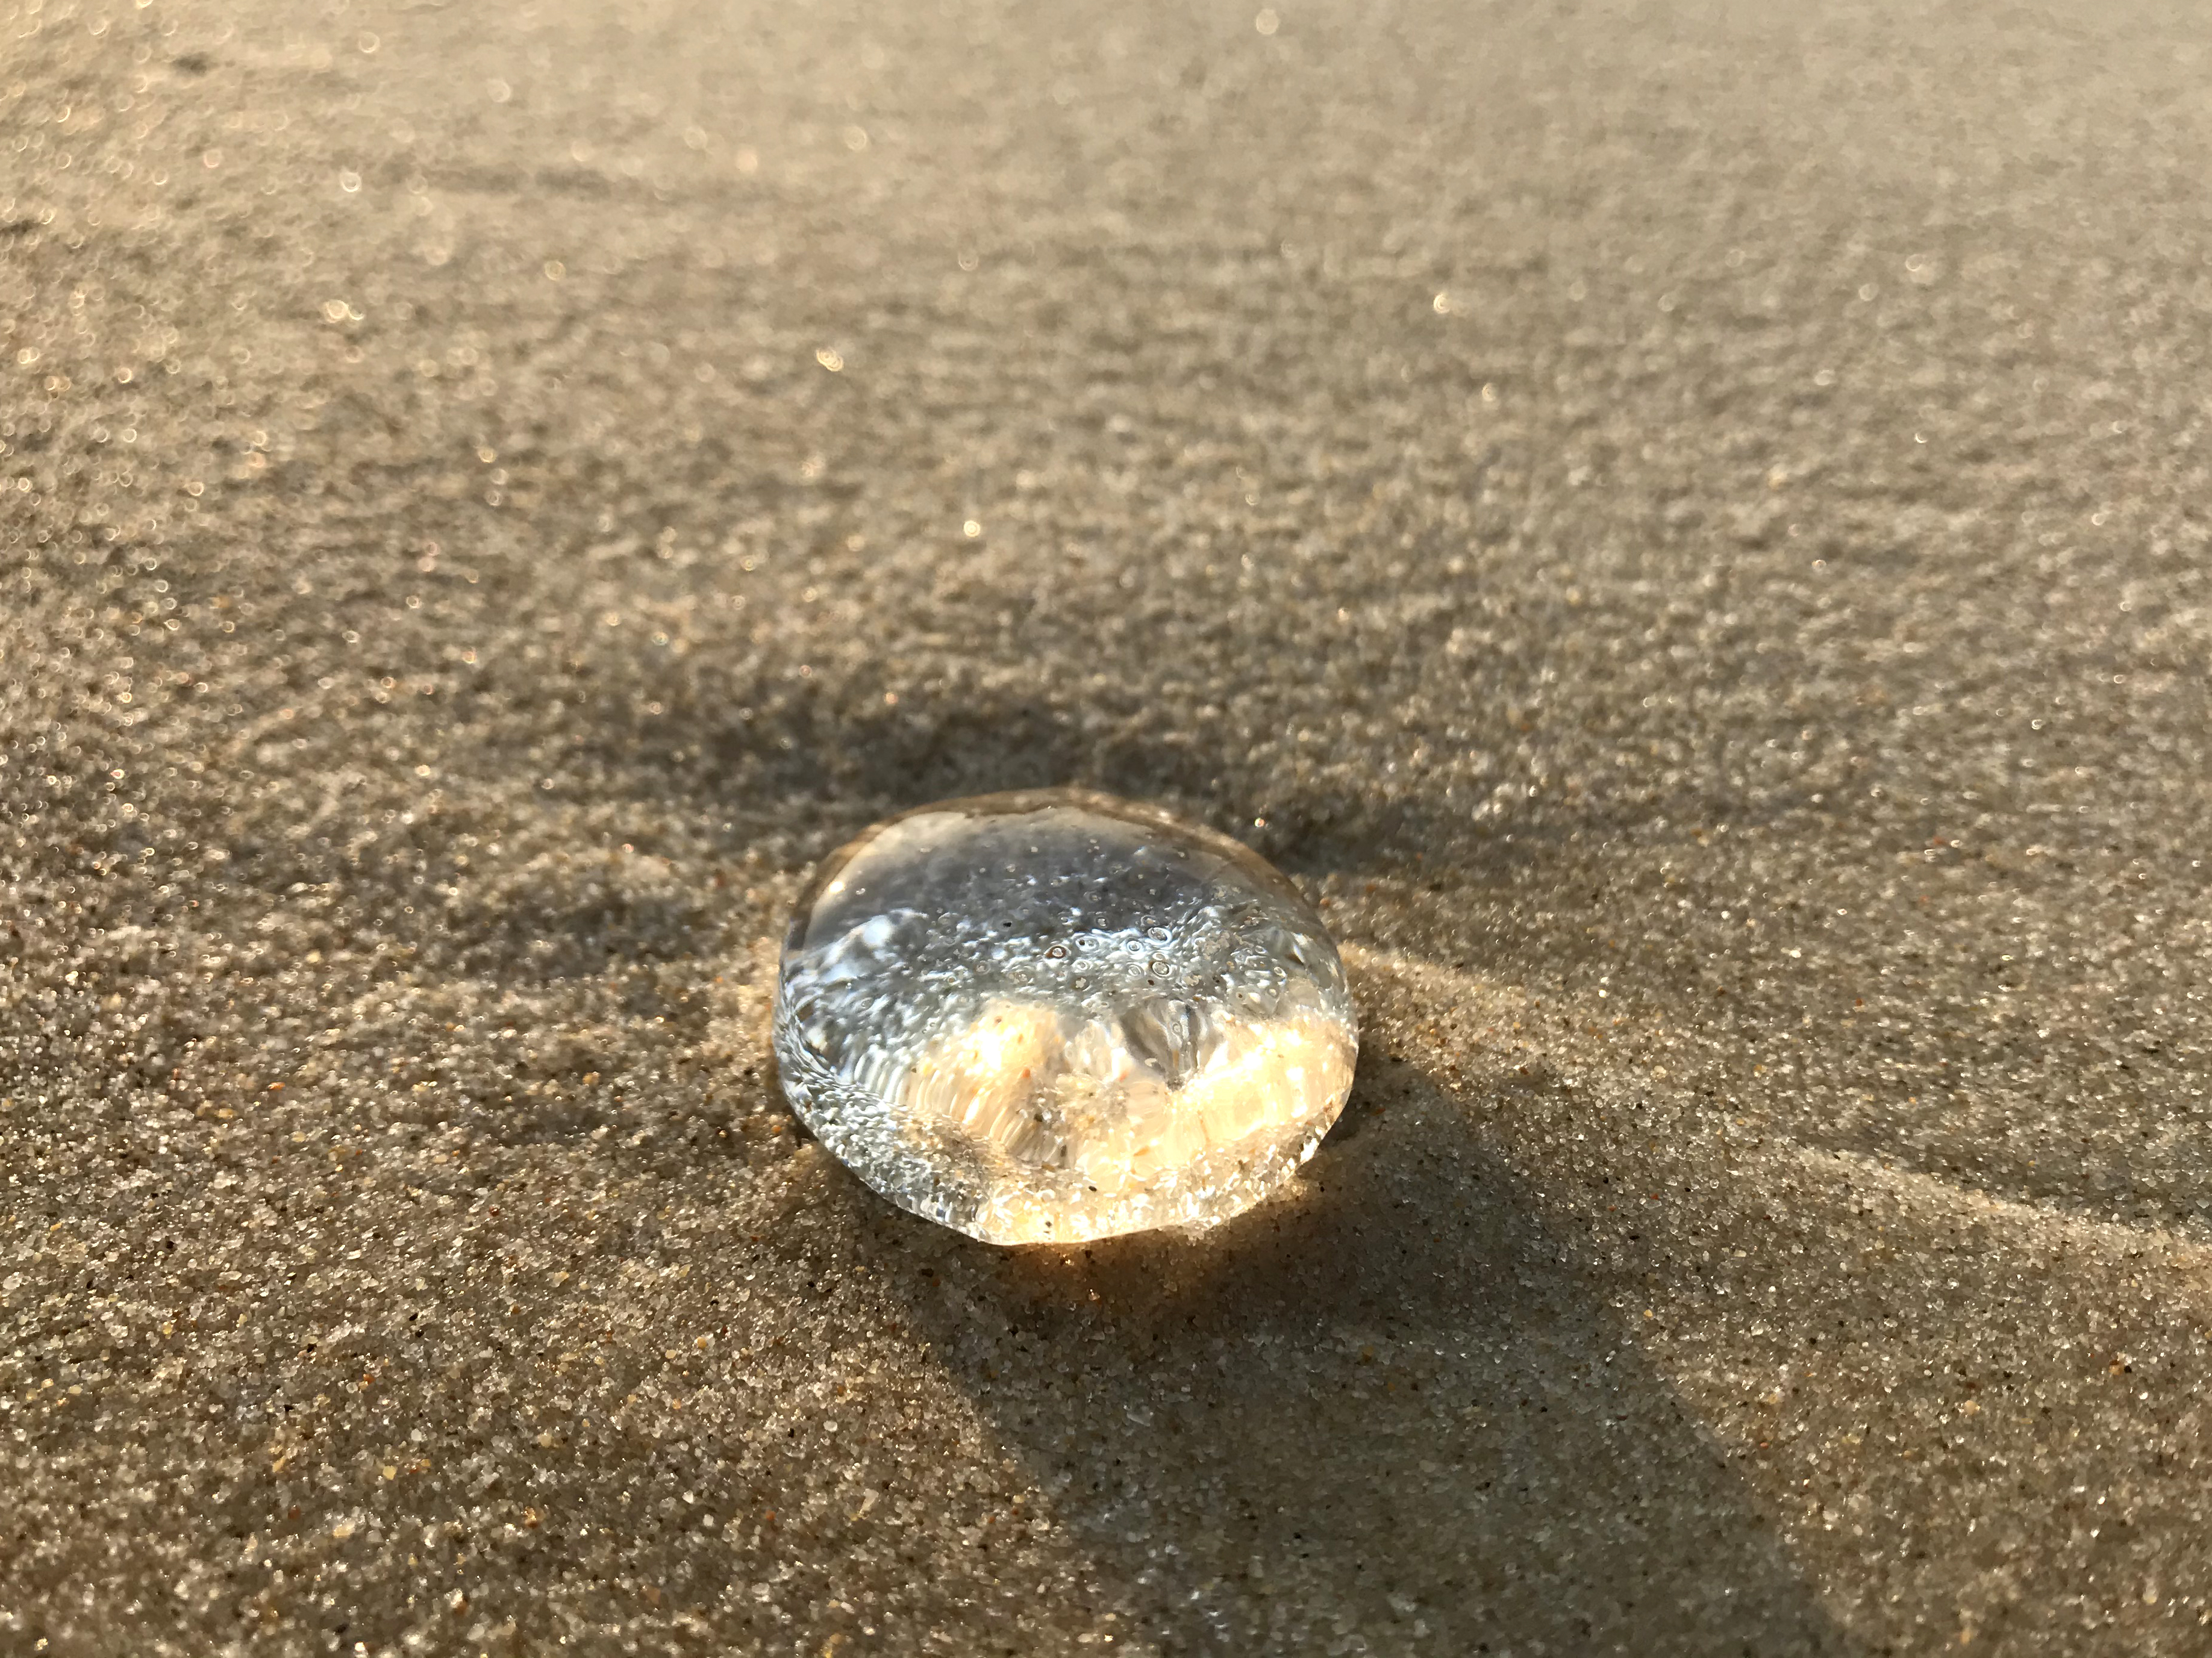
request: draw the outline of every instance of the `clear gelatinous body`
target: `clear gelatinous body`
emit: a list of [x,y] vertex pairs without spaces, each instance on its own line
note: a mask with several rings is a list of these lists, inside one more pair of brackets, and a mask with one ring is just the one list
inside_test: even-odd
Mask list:
[[1212,1224],[1252,1206],[1308,1157],[1343,1107],[1358,1050],[1354,1015],[1340,956],[1316,914],[1285,878],[1233,840],[1105,795],[1055,789],[947,801],[881,823],[833,855],[801,901],[783,952],[774,1035],[782,1084],[799,1116],[866,1182],[901,1206],[990,1242],[1071,1242],[1160,1226]]

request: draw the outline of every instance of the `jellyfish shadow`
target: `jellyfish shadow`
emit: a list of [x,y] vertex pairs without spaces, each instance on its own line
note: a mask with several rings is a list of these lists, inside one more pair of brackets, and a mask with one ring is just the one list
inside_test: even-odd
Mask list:
[[1123,1585],[1140,1635],[1167,1654],[1278,1651],[1838,1655],[1856,1647],[1823,1609],[1714,1442],[1637,1344],[1619,1291],[1540,1219],[1539,1194],[1484,1145],[1467,1109],[1412,1065],[1365,1056],[1346,1118],[1293,1189],[1201,1237],[1145,1235],[1083,1246],[1003,1250],[959,1240],[902,1284],[915,1322],[1108,1579]]

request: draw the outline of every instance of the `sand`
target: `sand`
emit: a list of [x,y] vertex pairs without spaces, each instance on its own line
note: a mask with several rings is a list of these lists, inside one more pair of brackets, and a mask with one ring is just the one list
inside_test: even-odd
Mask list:
[[[0,1649],[58,1654],[2199,1653],[2212,1649],[2206,877],[2212,116],[2201,22],[2187,7],[1351,6],[249,6],[233,0],[0,0]],[[1354,975],[1364,1044],[1348,1114],[1292,1189],[1212,1234],[1007,1251],[890,1210],[793,1129],[764,1045],[775,941],[813,859],[888,811],[954,793],[1065,782],[1160,802],[1246,839],[1323,904]]]

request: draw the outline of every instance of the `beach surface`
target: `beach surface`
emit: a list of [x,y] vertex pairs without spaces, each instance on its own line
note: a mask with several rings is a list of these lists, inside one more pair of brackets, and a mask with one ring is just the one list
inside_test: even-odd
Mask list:
[[[2212,1649],[2212,47],[2185,5],[1140,4],[245,4],[242,0],[0,1],[0,1649],[56,1655],[773,1654],[2200,1654]],[[1279,1196],[1208,1234],[997,1250],[893,1210],[799,1132],[775,1087],[765,1019],[788,908],[817,861],[871,821],[933,798],[1064,783],[1157,802],[1244,839],[1321,905],[1352,969],[1364,1044],[1345,1119]]]

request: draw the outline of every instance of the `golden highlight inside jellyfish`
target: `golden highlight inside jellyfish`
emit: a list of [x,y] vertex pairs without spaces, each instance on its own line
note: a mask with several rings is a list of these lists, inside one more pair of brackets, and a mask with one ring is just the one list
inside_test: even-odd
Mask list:
[[1340,1025],[1316,1011],[1297,1009],[1285,1017],[1230,1023],[1213,1031],[1202,1062],[1172,1084],[1155,1060],[1138,1052],[1118,1024],[1093,1019],[1073,1026],[1049,1007],[994,998],[971,1024],[931,1044],[904,1078],[898,1094],[916,1123],[968,1141],[996,1169],[994,1232],[1001,1241],[1084,1236],[1108,1229],[1112,1216],[1155,1192],[1169,1200],[1179,1179],[1201,1160],[1297,1153],[1310,1126],[1328,1120],[1351,1084],[1354,1054]]

